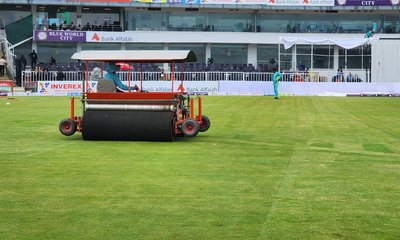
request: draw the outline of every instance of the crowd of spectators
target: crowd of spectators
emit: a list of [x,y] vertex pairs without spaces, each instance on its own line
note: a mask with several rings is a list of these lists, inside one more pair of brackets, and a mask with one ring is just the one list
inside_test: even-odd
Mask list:
[[69,24],[65,21],[58,25],[54,23],[49,25],[46,20],[42,22],[44,23],[37,25],[36,29],[39,30],[53,30],[74,31],[123,31],[122,26],[121,28],[120,22],[116,21],[113,22],[113,24],[110,24],[106,22],[102,23],[104,24],[98,25],[90,24],[89,22],[82,26],[79,24],[77,25],[72,22]]

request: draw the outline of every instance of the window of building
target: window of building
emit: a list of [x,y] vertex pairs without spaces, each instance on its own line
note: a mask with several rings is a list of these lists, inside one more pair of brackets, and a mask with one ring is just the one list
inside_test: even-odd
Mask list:
[[259,23],[261,32],[291,32],[292,30],[293,21],[294,20],[290,19],[290,15],[285,15],[286,17],[281,16],[283,15],[275,14],[262,14],[260,15],[259,16]]
[[362,46],[355,48],[351,49],[347,49],[339,48],[339,66],[350,69],[370,69],[371,67],[371,48],[368,44],[368,46]]
[[82,50],[121,50],[121,44],[117,43],[82,43]]
[[103,26],[120,25],[120,10],[119,8],[105,7],[88,7],[84,6],[86,7],[82,7],[82,14],[81,19],[82,27],[88,24],[89,22],[89,25],[99,28],[94,30],[102,30]]
[[243,44],[212,44],[211,49],[211,55],[214,60],[214,63],[243,64],[247,64],[247,45]]
[[311,45],[296,45],[296,60],[297,60],[296,64],[297,70],[303,71],[307,68],[311,68]]
[[383,28],[383,32],[386,33],[396,33],[400,32],[400,15],[384,15]]
[[197,62],[200,63],[206,63],[205,54],[205,44],[170,44],[169,47],[170,50],[192,50],[196,54]]
[[155,43],[129,43],[127,44],[126,45],[126,50],[163,50],[164,48],[163,44]]
[[263,68],[266,69],[272,70],[272,67],[278,64],[278,51],[279,49],[277,44],[273,44],[269,45],[258,45],[257,48],[257,63],[258,65],[267,66]]
[[206,24],[206,16],[207,15],[196,12],[170,12],[168,15],[168,30],[171,31],[201,31],[205,30]]
[[37,8],[36,29],[48,29],[59,30],[62,28],[62,24],[66,22],[66,25],[72,25],[72,24],[76,25],[77,20],[76,7],[74,6],[56,6],[42,5],[38,5]]
[[280,70],[292,70],[292,48],[294,47],[288,48],[290,49],[285,49],[283,45],[281,43],[280,48],[280,61],[279,66],[280,64]]
[[333,69],[333,67],[334,47],[330,45],[313,45],[313,56],[312,54],[313,63],[312,68],[316,68]]
[[[69,43],[61,42],[63,43],[53,42],[38,42],[37,47],[38,62],[41,63],[48,63],[50,58],[52,57],[56,59],[57,63],[64,63],[73,62],[73,60],[71,60],[71,56],[76,52],[76,43]],[[28,59],[27,54],[26,57]]]
[[211,27],[211,31],[232,32],[253,32],[255,31],[254,20],[254,14],[238,13],[233,13],[229,14],[225,13],[210,13],[209,16],[209,20]]
[[159,11],[142,11],[138,12],[128,11],[127,10],[126,19],[128,26],[127,25],[128,30],[151,31],[149,30],[156,31],[161,31],[166,30],[166,26],[165,15],[166,13]]

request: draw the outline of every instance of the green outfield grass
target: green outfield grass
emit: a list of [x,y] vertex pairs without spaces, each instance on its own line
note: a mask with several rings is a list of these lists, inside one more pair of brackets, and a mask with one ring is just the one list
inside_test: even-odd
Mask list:
[[204,97],[204,112],[211,119],[212,125],[209,131],[190,139],[182,138],[173,143],[153,142],[83,141],[79,133],[67,138],[58,132],[58,121],[69,116],[69,100],[64,97],[17,97],[13,99],[0,98],[0,239],[221,239],[400,239],[400,98],[358,98],[284,97],[277,102],[270,97]]

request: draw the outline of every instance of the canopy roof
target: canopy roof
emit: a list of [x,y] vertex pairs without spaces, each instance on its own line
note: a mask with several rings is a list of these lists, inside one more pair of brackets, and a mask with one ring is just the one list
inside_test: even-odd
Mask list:
[[280,41],[284,44],[285,49],[290,49],[293,45],[297,44],[310,45],[312,44],[317,45],[337,45],[343,48],[348,49],[356,48],[365,44],[370,44],[370,45],[374,44],[379,41],[380,37],[364,38],[363,36],[356,38],[340,38],[334,37],[336,38],[320,37],[319,38],[313,37],[280,37]]
[[193,51],[189,50],[109,50],[105,51],[84,51],[78,52],[72,55],[71,59],[81,60],[88,61],[121,62],[152,62],[156,63],[177,62],[193,62],[197,61],[196,55]]

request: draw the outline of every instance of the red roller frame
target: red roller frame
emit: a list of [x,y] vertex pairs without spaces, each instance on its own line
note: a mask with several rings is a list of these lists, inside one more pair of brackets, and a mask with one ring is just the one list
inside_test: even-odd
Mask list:
[[[176,99],[177,94],[174,90],[175,73],[174,69],[175,65],[175,61],[171,61],[171,83],[172,87],[171,92],[131,92],[131,86],[130,81],[132,80],[130,75],[131,75],[130,69],[128,69],[128,92],[120,93],[103,93],[89,92],[89,61],[86,61],[86,69],[85,78],[83,81],[82,104],[83,112],[85,106],[83,101],[98,100],[121,100],[122,103],[125,100],[142,100],[147,101],[142,104],[152,103],[146,100],[155,100],[155,102],[159,100],[166,100],[165,104],[169,104]],[[190,114],[189,118],[195,120],[200,124],[202,124],[202,101],[201,97],[198,97],[197,105],[198,113],[195,117],[195,108],[194,99],[190,98],[189,106],[190,108]],[[70,100],[70,118],[77,123],[77,132],[81,132],[82,117],[76,116],[75,113],[75,98],[72,97]],[[182,114],[178,114],[177,118],[177,122],[176,133],[181,133],[178,127],[187,118]],[[143,86],[142,83],[143,79],[142,62],[140,62],[140,90]],[[184,66],[184,62],[180,62],[182,71],[181,74],[181,84],[183,87],[184,71],[183,73]],[[104,70],[104,60],[102,64]],[[103,70],[100,75],[103,76]],[[157,104],[163,104],[162,102]],[[184,92],[181,90],[182,94]]]

